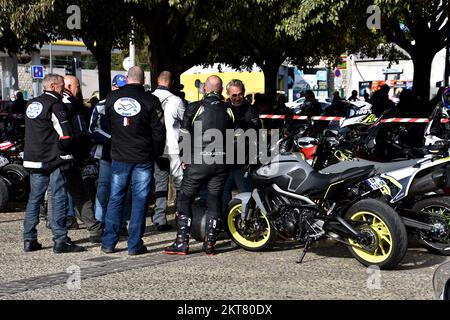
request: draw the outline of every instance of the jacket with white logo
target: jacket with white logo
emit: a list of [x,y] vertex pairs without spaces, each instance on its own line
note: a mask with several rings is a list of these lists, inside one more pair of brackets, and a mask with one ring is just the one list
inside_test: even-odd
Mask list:
[[111,154],[112,160],[131,163],[144,163],[153,160],[162,155],[164,150],[166,137],[166,131],[164,123],[164,114],[159,99],[149,92],[146,92],[143,86],[138,84],[128,84],[123,87],[110,93],[107,97],[105,105],[106,115],[110,120],[111,126]]
[[179,139],[179,131],[182,123],[183,117],[185,111],[185,107],[183,101],[177,96],[172,93],[168,90],[162,87],[158,87],[153,93],[160,100],[164,113],[164,118],[166,130],[166,146],[164,154],[179,154],[179,147],[178,143]]
[[34,171],[43,172],[49,172],[73,159],[68,150],[72,136],[70,123],[67,119],[67,114],[61,96],[55,92],[44,91],[42,95],[29,101],[26,108],[25,121],[25,135],[24,158],[23,166]]

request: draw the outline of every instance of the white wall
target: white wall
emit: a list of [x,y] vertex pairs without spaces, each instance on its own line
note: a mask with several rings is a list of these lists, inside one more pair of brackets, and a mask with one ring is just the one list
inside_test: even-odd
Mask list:
[[[382,72],[382,68],[387,68],[389,63],[388,61],[356,61],[351,60],[348,64],[349,70],[351,75],[348,83],[350,87],[347,87],[347,97],[351,92],[351,90],[358,90],[360,81],[365,81],[384,80],[385,76]],[[445,65],[445,49],[444,49],[437,53],[433,61],[430,82],[430,97],[433,97],[437,91],[436,82],[443,81]],[[397,64],[393,63],[392,66],[403,69],[403,73],[400,76],[400,80],[408,80],[412,81],[413,79],[414,66],[411,60],[402,60]]]
[[[99,90],[98,77],[98,70],[88,70],[82,69],[82,92],[85,99],[90,97],[94,92]],[[59,74],[63,76],[65,75],[65,69],[61,68],[53,68],[53,72]],[[111,71],[111,79],[117,74],[121,74],[126,75],[126,71]],[[150,83],[150,72],[145,72],[146,79],[145,83]]]

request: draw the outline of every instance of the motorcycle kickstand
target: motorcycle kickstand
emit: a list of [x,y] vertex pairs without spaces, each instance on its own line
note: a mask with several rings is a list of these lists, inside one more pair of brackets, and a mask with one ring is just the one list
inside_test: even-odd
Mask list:
[[296,263],[301,264],[306,254],[312,243],[312,239],[310,238],[308,238],[305,244],[304,249],[300,255],[298,261],[297,259]]

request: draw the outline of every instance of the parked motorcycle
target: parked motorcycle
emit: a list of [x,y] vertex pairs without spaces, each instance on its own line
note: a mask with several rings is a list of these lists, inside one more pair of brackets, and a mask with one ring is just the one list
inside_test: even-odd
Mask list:
[[304,245],[304,249],[298,261],[300,263],[313,242],[325,237],[333,239],[348,246],[353,256],[365,266],[376,265],[383,269],[391,269],[400,263],[407,249],[407,236],[405,227],[397,213],[385,203],[374,199],[383,195],[387,182],[382,178],[374,175],[374,166],[368,166],[352,169],[336,174],[322,174],[315,170],[297,153],[277,155],[270,163],[251,169],[249,173],[255,188],[252,192],[242,193],[233,198],[229,205],[225,228],[234,242],[245,250],[258,251],[270,248],[277,236],[295,239]]
[[403,221],[411,234],[415,236],[425,248],[435,253],[450,255],[450,197],[445,195],[444,188],[448,188],[450,180],[450,157],[443,155],[430,155],[420,159],[383,163],[359,159],[354,159],[326,167],[320,172],[329,173],[340,172],[345,169],[373,165],[380,176],[389,182],[388,185],[390,197],[387,201],[401,216]]
[[0,144],[0,175],[7,186],[9,195],[7,200],[22,201],[26,200],[30,189],[29,182],[29,174],[23,166],[21,165],[23,156],[22,145],[7,141]]
[[445,262],[439,266],[436,270],[433,275],[433,287],[436,300],[450,300],[450,262]]

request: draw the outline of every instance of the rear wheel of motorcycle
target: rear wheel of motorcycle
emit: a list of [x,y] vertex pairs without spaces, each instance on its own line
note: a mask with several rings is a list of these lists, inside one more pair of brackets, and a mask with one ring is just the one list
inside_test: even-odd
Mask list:
[[[446,223],[447,228],[447,232],[450,232],[450,197],[446,196],[438,197],[424,199],[419,201],[414,205],[413,210],[421,211],[425,213],[429,213],[442,216],[442,217]],[[450,235],[442,242],[438,242],[424,239],[420,241],[422,244],[429,252],[437,254],[450,255]]]
[[18,201],[23,201],[27,198],[29,191],[29,174],[23,166],[16,164],[9,164],[1,169],[1,173],[11,184],[9,191],[10,196],[11,200]]
[[4,211],[7,207],[8,202],[9,198],[9,192],[5,181],[1,178],[0,179],[0,211]]
[[[355,229],[370,236],[372,240],[370,244],[365,246],[370,252],[364,251],[354,247],[349,246],[349,250],[356,259],[366,266],[374,265],[382,269],[392,269],[400,263],[406,253],[408,241],[406,229],[399,215],[390,207],[386,204],[377,200],[371,199],[367,199],[358,202],[351,207],[347,212],[345,218],[356,222],[350,222]],[[349,238],[348,242],[353,245],[362,247],[357,242]]]
[[226,221],[226,230],[233,241],[239,246],[246,250],[253,251],[263,251],[271,248],[276,237],[276,232],[265,215],[259,212],[257,218],[250,222],[250,226],[245,231],[244,226],[244,222],[241,218],[242,204],[240,200],[232,200],[229,205],[228,213]]

